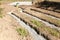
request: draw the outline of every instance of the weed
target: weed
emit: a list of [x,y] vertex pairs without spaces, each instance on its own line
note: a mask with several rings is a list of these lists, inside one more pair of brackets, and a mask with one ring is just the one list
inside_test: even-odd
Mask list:
[[55,29],[51,28],[50,28],[46,26],[41,22],[36,20],[32,20],[31,22],[36,25],[40,27],[45,31],[49,31],[47,32],[54,36],[59,37],[60,37],[60,32]]
[[31,22],[39,27],[40,25],[42,28],[43,24],[40,22],[35,20],[31,20]]
[[16,29],[19,34],[19,35],[26,36],[28,35],[28,33],[25,29],[21,28],[18,28]]
[[0,18],[2,18],[2,10],[4,9],[0,8]]

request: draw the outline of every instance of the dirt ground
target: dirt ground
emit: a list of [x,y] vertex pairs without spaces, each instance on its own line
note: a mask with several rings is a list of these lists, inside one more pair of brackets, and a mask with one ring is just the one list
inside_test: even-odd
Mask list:
[[23,37],[17,33],[16,28],[22,28],[22,26],[21,26],[17,23],[15,19],[14,19],[8,15],[7,15],[1,19],[0,20],[0,40],[32,40],[30,36],[24,37]]
[[[9,17],[6,16],[6,17],[3,17],[2,19],[0,19],[0,40],[20,40],[21,37],[18,36],[17,32],[16,32],[16,30],[15,30],[16,26],[15,26],[11,24],[12,20],[9,20]],[[6,17],[7,17],[7,18]]]
[[16,28],[22,28],[22,26],[18,23],[17,22],[14,18],[9,15],[8,16],[8,12],[12,12],[10,11],[15,10],[19,8],[15,8],[15,7],[4,4],[2,5],[0,5],[1,8],[3,8],[2,14],[3,12],[3,16],[4,17],[0,18],[0,40],[33,40],[32,37],[31,38],[29,34],[27,37],[23,37],[17,33]]

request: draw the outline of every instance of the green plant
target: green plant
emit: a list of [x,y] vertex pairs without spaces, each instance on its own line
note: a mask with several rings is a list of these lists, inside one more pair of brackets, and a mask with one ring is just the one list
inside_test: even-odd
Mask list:
[[60,32],[57,30],[52,28],[46,27],[43,28],[48,31],[51,35],[58,37],[60,37]]
[[19,34],[19,35],[26,36],[28,35],[28,33],[25,29],[21,28],[18,28],[16,29]]
[[39,27],[40,25],[42,28],[43,24],[39,21],[35,20],[31,20],[31,22]]
[[32,20],[31,22],[36,25],[40,27],[39,28],[41,27],[44,31],[48,31],[48,33],[50,33],[52,35],[60,38],[60,32],[57,30],[44,25],[42,22],[36,20]]
[[0,8],[0,18],[2,18],[2,10],[4,9]]

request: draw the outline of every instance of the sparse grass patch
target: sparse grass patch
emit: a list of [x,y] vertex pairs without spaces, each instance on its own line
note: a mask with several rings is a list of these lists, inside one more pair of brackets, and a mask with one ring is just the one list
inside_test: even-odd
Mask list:
[[42,28],[43,24],[39,21],[35,20],[31,20],[31,22],[39,27],[41,26]]
[[0,8],[0,18],[2,18],[2,10],[4,9]]
[[44,26],[46,25],[41,22],[36,20],[32,20],[31,22],[36,25],[40,28],[41,27],[44,31],[48,31],[48,33],[59,38],[60,38],[60,32],[58,30],[51,28],[47,26]]
[[46,27],[43,28],[48,31],[50,34],[59,38],[60,38],[60,32],[57,30],[52,28]]
[[23,37],[28,35],[28,34],[27,30],[26,30],[22,28],[18,28],[16,29],[20,36],[21,34]]

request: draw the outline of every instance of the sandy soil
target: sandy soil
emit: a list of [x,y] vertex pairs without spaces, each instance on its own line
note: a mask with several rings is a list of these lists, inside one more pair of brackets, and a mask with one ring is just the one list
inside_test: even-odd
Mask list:
[[12,16],[7,15],[1,19],[0,20],[0,40],[32,40],[32,39],[29,34],[27,37],[23,37],[17,33],[16,28],[22,28],[22,26],[17,23],[16,20],[11,17]]
[[[16,29],[15,31],[16,26],[13,26],[16,24],[12,25],[14,24],[12,22],[14,21],[10,19],[13,19],[9,17],[10,16],[6,17],[8,16],[4,17],[1,19],[0,20],[0,40],[20,40],[21,37],[17,34]],[[12,23],[13,24],[11,24],[11,23]]]
[[18,23],[17,22],[14,18],[7,14],[9,12],[13,10],[15,10],[19,8],[15,8],[15,7],[4,4],[5,5],[0,5],[1,8],[3,8],[3,13],[2,11],[3,15],[4,13],[3,18],[0,18],[0,40],[33,40],[31,36],[29,34],[27,37],[23,37],[17,33],[16,28],[22,28],[22,26]]

